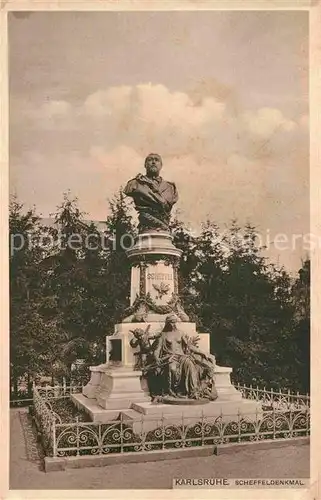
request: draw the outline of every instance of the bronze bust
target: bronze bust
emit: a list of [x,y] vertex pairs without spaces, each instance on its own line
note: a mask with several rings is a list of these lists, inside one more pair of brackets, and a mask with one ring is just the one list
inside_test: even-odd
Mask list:
[[145,163],[146,175],[139,174],[133,179],[128,182],[124,190],[125,194],[133,198],[136,209],[139,215],[139,231],[140,233],[152,230],[168,232],[169,228],[170,215],[173,205],[177,202],[178,198],[177,190],[175,184],[164,180],[159,174],[162,167],[162,160],[159,154],[150,153],[146,158]]

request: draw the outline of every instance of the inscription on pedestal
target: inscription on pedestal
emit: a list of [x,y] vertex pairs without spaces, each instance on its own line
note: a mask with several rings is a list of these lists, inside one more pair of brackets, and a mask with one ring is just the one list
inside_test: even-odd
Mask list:
[[149,293],[152,298],[156,303],[160,305],[168,303],[171,297],[174,292],[174,274],[173,270],[172,265],[167,265],[163,262],[160,262],[155,265],[151,265],[147,267],[146,272],[146,292]]
[[147,275],[147,279],[152,280],[154,280],[159,281],[157,280],[164,281],[162,280],[167,281],[165,280],[172,281],[173,279],[173,274],[169,273],[148,273]]

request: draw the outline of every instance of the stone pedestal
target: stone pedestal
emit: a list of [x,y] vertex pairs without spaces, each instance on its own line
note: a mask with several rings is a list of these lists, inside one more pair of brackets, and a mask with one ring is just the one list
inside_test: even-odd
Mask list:
[[120,367],[118,368],[109,368],[102,374],[99,387],[96,394],[96,399],[99,406],[105,409],[114,409],[129,408],[135,402],[150,401],[149,395],[144,392],[141,382],[142,371],[135,371],[129,368]]
[[260,403],[242,398],[242,394],[233,386],[230,379],[232,368],[216,366],[214,377],[215,385],[218,397],[215,401],[202,405],[191,406],[187,405],[152,404],[140,371],[136,371],[130,366],[125,367],[121,364],[110,363],[91,368],[91,380],[83,389],[83,394],[72,395],[72,399],[78,408],[86,410],[93,422],[106,423],[121,416],[130,422],[135,432],[140,429],[142,417],[147,431],[156,428],[162,417],[166,417],[166,422],[176,424],[183,417],[189,419],[188,423],[195,422],[202,414],[213,417],[223,415],[226,420],[234,420],[239,413],[244,416],[255,416],[256,411],[260,416],[261,408]]
[[173,245],[172,241],[173,237],[170,234],[162,232],[141,233],[137,238],[133,247],[126,252],[132,263],[131,274],[131,284],[130,305],[132,306],[138,296],[149,294],[152,300],[158,305],[166,305],[169,301],[173,294],[178,294],[178,287],[177,264],[182,252]]
[[215,387],[217,391],[219,401],[223,402],[224,401],[238,401],[242,400],[242,396],[241,392],[236,389],[232,384],[231,379],[232,368],[228,367],[221,367],[216,365],[214,376]]
[[218,398],[217,400],[206,404],[196,405],[176,405],[160,404],[154,405],[150,402],[138,403],[133,403],[130,410],[121,411],[121,418],[138,434],[151,431],[163,426],[193,426],[203,421],[209,424],[215,422],[218,418],[223,422],[238,422],[239,419],[247,419],[253,422],[259,421],[262,417],[263,413],[260,402],[240,398],[240,401],[225,401]]
[[95,399],[99,389],[102,376],[102,375],[107,368],[107,365],[101,365],[97,366],[91,366],[90,368],[91,376],[90,380],[87,385],[83,387],[82,394],[88,398],[93,399]]
[[[150,396],[146,393],[147,389],[146,383],[142,379],[142,372],[138,370],[134,370],[135,362],[135,354],[139,349],[133,349],[130,345],[130,341],[133,337],[132,330],[136,328],[146,329],[149,325],[149,334],[151,337],[160,333],[165,323],[157,322],[152,323],[121,323],[116,325],[114,334],[106,337],[106,363],[98,366],[90,366],[91,378],[87,385],[83,389],[82,394],[87,398],[96,400],[98,406],[105,409],[115,409],[122,410],[130,407],[133,401],[142,401],[150,400]],[[195,323],[185,323],[181,322],[180,326],[182,330],[192,337],[199,336],[199,347],[205,352],[209,353],[209,334],[197,334]],[[228,370],[227,375],[218,375],[218,384],[226,391],[231,370],[223,369]],[[132,394],[131,398],[128,394]]]
[[123,319],[123,323],[142,322],[160,322],[164,321],[167,315],[173,312],[179,317],[181,321],[187,322],[190,320],[183,309],[179,299],[178,282],[178,271],[180,258],[182,252],[172,244],[173,237],[168,233],[160,231],[140,234],[136,239],[133,247],[126,252],[131,263],[131,282],[130,305],[129,314]]
[[[253,421],[262,417],[262,408],[260,402],[244,399],[241,394],[232,384],[230,378],[232,368],[216,366],[214,378],[218,397],[215,401],[199,405],[192,405],[152,404],[148,393],[144,392],[140,378],[141,372],[122,368],[110,370],[103,364],[101,369],[102,381],[95,387],[89,383],[84,389],[83,394],[72,395],[73,402],[80,408],[87,412],[93,422],[106,423],[122,417],[133,430],[138,433],[155,429],[164,422],[168,425],[181,425],[183,421],[185,425],[194,425],[204,417],[208,420],[220,417],[223,422],[236,421],[240,418],[247,418]],[[93,398],[85,397],[84,393],[97,395]],[[98,370],[92,370],[93,378],[97,376]]]
[[134,245],[127,253],[131,263],[131,290],[129,314],[123,321],[115,326],[114,334],[106,337],[106,363],[95,367],[91,367],[91,378],[81,394],[71,395],[75,404],[86,411],[94,422],[106,423],[114,419],[121,417],[131,423],[135,431],[143,430],[141,426],[144,419],[144,430],[156,429],[161,418],[165,418],[168,423],[176,424],[182,419],[187,419],[191,423],[196,423],[202,416],[215,417],[222,415],[232,421],[238,414],[247,415],[260,411],[260,403],[244,400],[240,394],[231,383],[231,368],[216,366],[214,378],[216,391],[218,396],[216,400],[202,405],[194,405],[152,404],[146,381],[139,370],[135,370],[136,354],[140,347],[133,349],[130,344],[134,330],[139,328],[148,333],[150,340],[162,332],[167,314],[173,313],[179,318],[178,329],[191,337],[199,337],[198,348],[209,355],[209,334],[197,333],[195,323],[190,322],[179,301],[178,284],[178,269],[181,252],[173,244],[170,234],[162,232],[141,233],[137,238]]
[[[125,366],[121,364],[109,363],[110,364],[101,365],[94,367],[90,367],[91,373],[91,378],[89,382],[83,389],[82,393],[86,398],[94,400],[98,407],[108,410],[119,410],[130,408],[133,402],[139,402],[150,401],[149,395],[144,391],[144,387],[141,381],[142,372],[134,369],[130,366]],[[86,400],[82,399],[84,410]]]

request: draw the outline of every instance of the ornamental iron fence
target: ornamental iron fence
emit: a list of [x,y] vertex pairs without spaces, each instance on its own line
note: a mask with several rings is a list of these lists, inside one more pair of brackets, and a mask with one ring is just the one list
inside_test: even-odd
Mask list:
[[[174,423],[163,416],[153,421],[149,418],[131,419],[120,413],[119,419],[105,423],[83,422],[77,416],[74,422],[63,423],[60,417],[53,409],[53,399],[65,398],[77,390],[73,387],[61,387],[33,388],[35,417],[38,426],[42,432],[46,455],[56,457],[91,455],[102,455],[118,453],[186,448],[211,445],[215,446],[228,443],[252,442],[266,440],[291,439],[310,435],[310,409],[308,396],[293,395],[286,400],[277,398],[277,392],[257,390],[243,386],[238,388],[252,399],[262,397],[259,401],[267,402],[265,411],[257,411],[251,415],[243,415],[239,412],[233,415],[220,414],[216,417],[191,417],[177,416]],[[302,398],[302,404],[298,401]]]
[[241,392],[244,398],[259,401],[262,403],[263,408],[273,408],[281,410],[299,410],[310,406],[310,398],[309,394],[304,395],[297,393],[295,394],[290,392],[290,390],[286,392],[273,390],[260,389],[257,387],[248,386],[237,384],[235,386],[237,390]]
[[62,384],[64,385],[44,386],[45,385],[37,386],[33,384],[31,394],[24,391],[19,391],[19,396],[17,397],[10,395],[10,399],[9,403],[11,408],[29,406],[33,404],[33,395],[34,387],[37,387],[38,393],[45,399],[53,399],[68,398],[72,394],[81,392],[83,387],[82,385],[70,385]]
[[33,386],[33,392],[36,388],[36,390],[41,397],[46,400],[54,399],[69,398],[71,394],[73,394],[82,392],[83,385],[56,385],[54,386],[43,386],[39,387],[37,386]]

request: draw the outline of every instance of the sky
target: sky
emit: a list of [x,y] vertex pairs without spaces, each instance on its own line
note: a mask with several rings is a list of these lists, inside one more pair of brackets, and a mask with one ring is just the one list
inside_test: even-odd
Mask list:
[[309,232],[308,25],[308,13],[297,11],[243,11],[173,12],[41,12],[9,15],[10,163],[10,190],[28,207],[35,204],[39,213],[47,218],[61,202],[65,191],[70,190],[90,220],[104,220],[108,211],[108,201],[128,179],[143,171],[144,159],[149,152],[159,153],[163,159],[162,177],[176,183],[180,197],[175,210],[192,230],[197,230],[208,217],[224,228],[234,216],[243,224],[248,221],[257,226],[263,241],[285,234],[289,240],[298,235],[295,245],[283,245],[283,251],[271,245],[267,252],[270,258],[295,273],[306,252],[299,237]]

